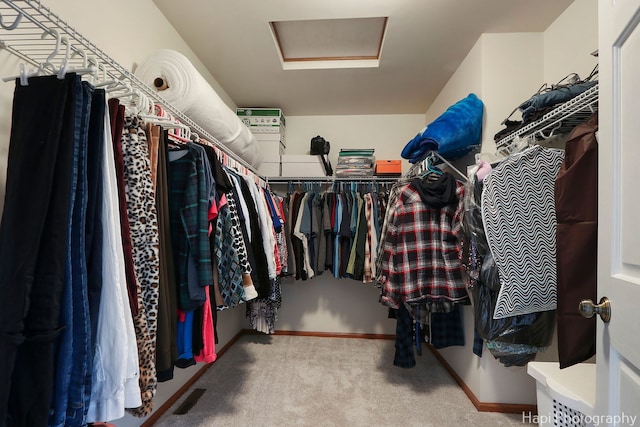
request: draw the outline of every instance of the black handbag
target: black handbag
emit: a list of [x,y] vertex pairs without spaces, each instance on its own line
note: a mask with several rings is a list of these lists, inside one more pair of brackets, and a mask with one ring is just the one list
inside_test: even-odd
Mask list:
[[326,176],[330,176],[333,175],[332,167],[328,158],[328,155],[330,151],[330,143],[322,137],[318,135],[318,136],[312,138],[310,146],[310,155],[319,155],[322,160]]

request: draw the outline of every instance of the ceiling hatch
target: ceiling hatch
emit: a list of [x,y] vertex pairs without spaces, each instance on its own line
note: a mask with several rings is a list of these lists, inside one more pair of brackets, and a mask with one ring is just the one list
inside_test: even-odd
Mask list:
[[310,20],[282,21],[270,22],[271,31],[279,54],[283,69],[287,70],[296,69],[359,68],[378,67],[387,25],[387,17],[332,19]]

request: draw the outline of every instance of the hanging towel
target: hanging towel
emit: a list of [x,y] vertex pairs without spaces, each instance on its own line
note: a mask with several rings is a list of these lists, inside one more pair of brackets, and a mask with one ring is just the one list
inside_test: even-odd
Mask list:
[[164,98],[245,161],[255,167],[259,165],[262,157],[255,137],[230,108],[226,104],[187,58],[178,52],[167,49],[162,49],[157,51],[145,61],[136,68],[135,75],[150,87],[155,87],[154,82],[157,78],[161,78],[165,84],[161,94]]

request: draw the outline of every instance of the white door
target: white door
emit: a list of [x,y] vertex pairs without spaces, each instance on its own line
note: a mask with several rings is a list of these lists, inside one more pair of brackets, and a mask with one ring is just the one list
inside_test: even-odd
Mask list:
[[640,0],[599,0],[599,66],[600,70],[599,109],[599,212],[598,297],[608,297],[611,304],[611,319],[609,324],[597,319],[597,390],[596,413],[608,417],[599,425],[630,425],[635,419],[635,425],[640,426]]

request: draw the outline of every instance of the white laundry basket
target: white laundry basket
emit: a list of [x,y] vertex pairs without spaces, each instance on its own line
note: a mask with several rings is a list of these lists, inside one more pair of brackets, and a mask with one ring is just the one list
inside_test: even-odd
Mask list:
[[536,423],[540,426],[573,427],[592,427],[591,421],[594,414],[595,397],[596,365],[589,363],[582,363],[560,370],[558,362],[530,362],[527,367],[527,373],[536,379],[536,389],[538,414],[534,416],[523,415],[523,419]]

